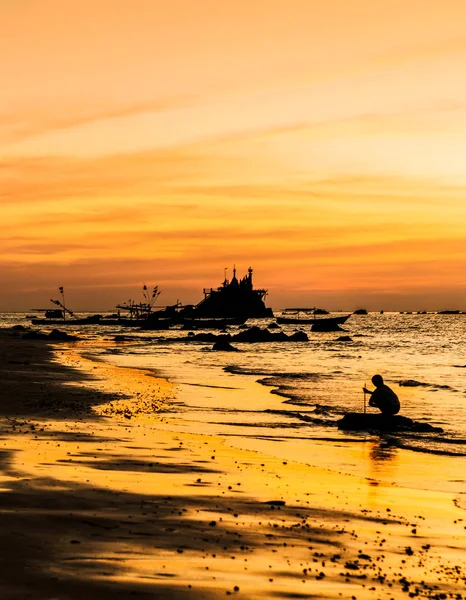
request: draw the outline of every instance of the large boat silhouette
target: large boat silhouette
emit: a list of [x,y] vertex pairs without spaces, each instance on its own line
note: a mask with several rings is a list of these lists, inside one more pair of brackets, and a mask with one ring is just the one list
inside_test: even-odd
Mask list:
[[[182,305],[179,301],[174,305],[167,306],[157,310],[153,303],[160,293],[156,285],[152,296],[144,284],[143,293],[144,301],[137,303],[131,301],[118,305],[119,313],[110,317],[95,315],[79,319],[64,304],[64,297],[61,301],[51,300],[55,304],[60,306],[60,310],[46,313],[46,318],[32,319],[33,324],[77,325],[86,324],[139,326],[145,329],[163,329],[176,325],[222,328],[230,324],[240,324],[251,318],[274,318],[272,309],[265,306],[266,289],[254,289],[252,279],[253,269],[249,268],[246,276],[239,280],[236,276],[236,269],[234,266],[232,279],[228,280],[225,273],[225,279],[219,288],[204,288],[204,297],[197,305]],[[121,309],[126,315],[120,313]]]
[[252,277],[254,270],[250,267],[246,276],[239,280],[236,276],[236,268],[234,267],[231,281],[227,280],[226,273],[222,285],[217,288],[203,288],[204,297],[197,305],[185,308],[182,312],[182,316],[186,318],[201,319],[230,318],[246,320],[250,318],[273,318],[273,310],[265,306],[266,289],[254,289]]

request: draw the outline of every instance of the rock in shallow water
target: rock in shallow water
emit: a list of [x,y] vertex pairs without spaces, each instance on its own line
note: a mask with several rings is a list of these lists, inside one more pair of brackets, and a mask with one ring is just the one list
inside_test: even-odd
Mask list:
[[215,343],[212,348],[213,351],[220,351],[235,352],[239,352],[239,350],[233,346],[232,346],[228,340],[229,339],[225,339],[219,338]]
[[348,413],[341,419],[337,423],[338,428],[342,430],[353,430],[351,431],[364,430],[391,431],[391,432],[402,431],[425,432],[435,432],[442,433],[443,429],[431,425],[427,423],[422,423],[414,421],[410,418],[399,415],[388,417],[378,414],[356,413]]

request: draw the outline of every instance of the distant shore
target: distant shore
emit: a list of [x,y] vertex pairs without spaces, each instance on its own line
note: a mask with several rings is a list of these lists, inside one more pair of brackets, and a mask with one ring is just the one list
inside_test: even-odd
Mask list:
[[[358,598],[401,597],[411,593],[423,598],[440,598],[442,594],[465,594],[466,501],[447,492],[425,491],[416,482],[409,488],[391,484],[374,470],[372,477],[359,477],[228,446],[224,439],[199,433],[193,434],[170,431],[170,403],[176,400],[177,388],[140,370],[121,369],[83,357],[79,345],[22,340],[20,331],[0,330],[1,412],[2,445],[0,510],[1,525],[1,598],[216,598],[231,595],[246,598]],[[325,445],[316,443],[313,464],[327,451]]]

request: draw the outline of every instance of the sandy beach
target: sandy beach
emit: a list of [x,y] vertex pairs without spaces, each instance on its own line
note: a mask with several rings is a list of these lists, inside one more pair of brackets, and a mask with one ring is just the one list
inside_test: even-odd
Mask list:
[[[335,468],[319,468],[319,454],[326,454],[326,444],[316,443],[312,461],[296,452],[296,460],[281,460],[256,450],[239,449],[222,438],[201,432],[182,433],[171,427],[170,402],[176,402],[177,386],[138,369],[122,369],[88,359],[79,344],[22,339],[22,331],[2,330],[0,334],[1,404],[1,563],[0,598],[214,598],[232,595],[244,598],[466,598],[466,508],[464,500],[444,491],[427,491],[416,483],[408,487],[391,483],[375,470],[370,476],[361,469],[361,477],[346,475],[335,460]],[[417,469],[435,469],[437,457],[416,455]]]

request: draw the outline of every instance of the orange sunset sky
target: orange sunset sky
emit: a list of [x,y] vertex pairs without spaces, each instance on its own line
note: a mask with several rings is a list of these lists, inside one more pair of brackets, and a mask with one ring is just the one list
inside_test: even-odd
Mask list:
[[236,265],[240,276],[253,266],[255,285],[269,289],[268,305],[276,309],[297,304],[335,309],[404,310],[466,308],[466,1],[457,0],[0,0],[0,200],[1,204],[0,311],[46,307],[63,285],[71,309],[105,310],[130,297],[142,301],[142,284],[162,288],[159,304],[200,301],[203,288],[221,284],[225,267]]

